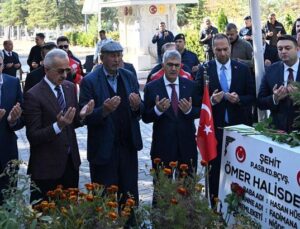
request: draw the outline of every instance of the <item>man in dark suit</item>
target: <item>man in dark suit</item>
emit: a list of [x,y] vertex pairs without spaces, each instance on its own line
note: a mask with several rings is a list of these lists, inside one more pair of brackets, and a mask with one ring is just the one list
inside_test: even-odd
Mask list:
[[300,72],[299,59],[297,56],[297,51],[300,49],[297,46],[297,42],[295,38],[289,35],[282,35],[278,40],[277,47],[279,56],[281,61],[277,62],[269,67],[266,71],[261,83],[258,95],[258,107],[264,110],[269,109],[271,112],[272,121],[275,126],[275,128],[289,132],[293,130],[292,124],[296,116],[296,111],[299,111],[299,106],[294,106],[289,94],[295,90],[294,86],[290,83],[293,81],[300,81]]
[[[0,147],[0,173],[2,173],[6,166],[9,161],[14,159],[18,159],[17,137],[14,131],[23,128],[23,123],[20,118],[22,111],[20,105],[22,101],[22,94],[19,80],[16,78],[2,73],[3,65],[3,60],[0,56]],[[6,188],[9,183],[9,179],[6,175],[0,178],[0,203],[1,205],[3,200],[2,193],[2,189]]]
[[199,118],[201,102],[201,98],[197,94],[196,86],[195,82],[179,77],[179,73],[181,62],[181,54],[175,50],[169,50],[164,53],[163,60],[163,66],[165,74],[162,78],[146,84],[144,97],[145,109],[142,117],[145,123],[153,123],[153,139],[151,147],[151,159],[160,158],[166,167],[168,167],[170,161],[178,161],[178,165],[183,163],[188,164],[191,172],[193,168],[196,170],[197,164],[197,152],[195,136],[196,128],[195,130],[194,119]]
[[[255,101],[255,87],[254,78],[251,76],[249,68],[245,65],[231,59],[230,58],[231,53],[230,42],[227,36],[222,34],[217,34],[213,39],[213,51],[216,59],[208,62],[207,69],[207,73],[209,77],[209,90],[211,97],[212,109],[214,121],[216,136],[218,142],[217,149],[218,154],[216,159],[210,161],[211,169],[209,176],[209,186],[211,200],[214,197],[218,196],[219,182],[220,169],[222,145],[223,131],[222,127],[240,124],[247,124],[250,122],[246,113]],[[199,89],[203,94],[204,82],[203,75],[204,69],[201,67],[196,77],[198,82]]]
[[[23,91],[26,92],[31,88],[38,83],[44,78],[45,74],[44,64],[42,63],[41,62],[41,66],[27,74],[25,81],[25,85]],[[42,59],[44,59],[47,53],[51,50],[58,47],[56,45],[54,42],[48,42],[43,45],[41,49]]]
[[138,188],[137,184],[138,174],[138,166],[137,151],[142,149],[142,143],[139,122],[140,117],[143,107],[139,94],[138,82],[131,72],[119,67],[122,56],[123,49],[119,43],[114,41],[111,41],[102,46],[100,58],[103,64],[83,78],[80,88],[80,106],[84,106],[91,99],[95,99],[95,108],[92,114],[86,118],[86,122],[88,129],[88,160],[90,164],[91,181],[103,184],[106,186],[115,185],[119,186],[118,194],[122,194],[121,204],[127,199],[129,192],[135,199],[138,203]]
[[32,179],[42,192],[35,191],[31,193],[31,200],[46,199],[46,195],[47,191],[55,189],[57,185],[61,184],[65,188],[78,187],[80,158],[78,148],[75,131],[76,127],[80,126],[80,121],[92,112],[94,102],[90,101],[79,112],[76,94],[74,84],[65,80],[68,72],[70,71],[69,60],[66,52],[58,49],[54,49],[47,54],[44,60],[44,65],[46,74],[45,78],[28,91],[24,97],[24,113],[26,128],[26,134],[30,144],[30,156],[28,168],[28,174],[30,174]]
[[13,49],[13,42],[10,40],[5,40],[3,43],[4,48],[3,51],[4,58],[3,63],[4,61],[4,66],[3,73],[16,77],[16,74],[17,70],[21,68],[21,65],[18,54],[16,52],[12,51]]

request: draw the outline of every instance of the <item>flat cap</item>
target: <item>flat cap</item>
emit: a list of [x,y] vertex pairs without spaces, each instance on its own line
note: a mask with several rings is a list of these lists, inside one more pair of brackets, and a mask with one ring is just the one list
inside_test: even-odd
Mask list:
[[179,34],[177,34],[174,38],[174,43],[176,40],[183,39],[185,42],[185,35],[181,33]]
[[122,46],[120,45],[121,44],[115,41],[110,41],[108,42],[101,47],[101,53],[107,53],[118,52],[122,52],[123,50]]

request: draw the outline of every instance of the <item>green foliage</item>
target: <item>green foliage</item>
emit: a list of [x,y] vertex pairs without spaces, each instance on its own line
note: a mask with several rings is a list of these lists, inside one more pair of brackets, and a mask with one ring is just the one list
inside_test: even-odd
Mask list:
[[101,11],[101,29],[105,30],[106,31],[113,31],[114,29],[114,24],[118,25],[117,12],[117,8],[102,8]]
[[293,17],[289,14],[288,13],[285,17],[285,19],[283,23],[285,28],[287,32],[288,33],[290,33],[291,32],[294,21],[292,18]]
[[1,11],[0,18],[4,26],[9,26],[24,25],[25,23],[25,17],[27,16],[26,5],[26,1],[24,0],[5,0],[5,1],[1,3]]
[[107,37],[112,39],[116,41],[119,41],[120,35],[118,31],[110,31],[106,33],[106,35]]
[[225,14],[224,9],[222,8],[219,13],[219,15],[217,20],[217,24],[218,30],[220,33],[225,31],[225,28],[228,23],[228,19],[226,15]]
[[199,30],[194,29],[190,28],[187,28],[181,31],[181,32],[185,34],[186,46],[187,49],[197,54],[198,57],[200,61],[203,61],[205,59],[205,55],[203,49],[203,47],[199,45]]
[[81,14],[82,5],[77,4],[75,0],[60,0],[58,6],[58,16],[59,20],[58,22],[60,26],[67,25],[78,25],[83,23],[84,19],[84,17],[82,13]]

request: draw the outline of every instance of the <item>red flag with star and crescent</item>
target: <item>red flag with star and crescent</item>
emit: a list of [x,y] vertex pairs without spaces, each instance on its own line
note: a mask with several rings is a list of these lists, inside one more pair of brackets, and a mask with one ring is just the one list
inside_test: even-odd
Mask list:
[[212,111],[210,99],[209,95],[209,91],[208,84],[205,84],[204,88],[204,92],[202,101],[202,105],[200,115],[199,127],[198,128],[197,135],[196,139],[198,148],[202,157],[202,160],[208,162],[216,158],[217,154],[217,141],[215,136],[214,123],[212,115]]

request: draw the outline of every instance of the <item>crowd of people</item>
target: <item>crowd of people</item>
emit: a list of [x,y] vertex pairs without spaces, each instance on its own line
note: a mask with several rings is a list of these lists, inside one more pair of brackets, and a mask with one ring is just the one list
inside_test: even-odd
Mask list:
[[[225,34],[220,34],[207,17],[204,21],[206,27],[200,31],[199,41],[203,46],[207,63],[202,66],[196,54],[186,49],[185,35],[180,33],[175,36],[166,29],[166,24],[161,21],[159,32],[153,36],[152,42],[157,44],[158,63],[149,74],[142,99],[139,92],[139,85],[136,72],[132,64],[123,61],[123,47],[119,43],[108,38],[102,29],[99,33],[100,37],[93,60],[96,65],[91,73],[84,76],[81,63],[71,52],[69,39],[64,36],[58,37],[56,43],[51,42],[45,43],[45,36],[41,33],[36,34],[36,44],[30,51],[27,63],[30,67],[30,72],[26,78],[23,94],[16,72],[21,66],[17,53],[13,52],[13,44],[11,40],[4,41],[4,49],[0,59],[0,173],[10,160],[18,158],[17,138],[15,132],[25,126],[27,138],[30,144],[30,153],[28,173],[41,192],[32,189],[31,200],[47,199],[47,192],[56,188],[59,184],[66,188],[78,187],[80,159],[75,130],[78,127],[86,125],[88,130],[87,143],[87,157],[89,162],[91,182],[101,183],[106,186],[118,185],[121,202],[125,202],[129,195],[134,197],[138,205],[138,160],[137,153],[143,146],[139,122],[141,118],[146,123],[153,123],[152,143],[150,153],[151,159],[160,158],[166,167],[173,161],[190,165],[188,173],[197,168],[198,155],[195,134],[196,130],[194,120],[199,117],[206,73],[209,78],[209,90],[217,141],[218,156],[208,164],[212,167],[209,174],[210,198],[218,196],[223,127],[240,124],[252,125],[255,118],[251,108],[256,105],[261,109],[270,110],[276,128],[289,132],[293,130],[292,124],[299,107],[294,105],[290,95],[295,89],[291,81],[300,81],[300,17],[295,21],[295,35],[287,35],[283,25],[276,20],[275,14],[271,14],[263,32],[263,40],[266,71],[256,98],[253,58],[251,16],[244,17],[245,27],[239,31],[234,23],[227,24]],[[0,190],[4,189],[8,183],[8,177],[3,175],[0,179]]]

